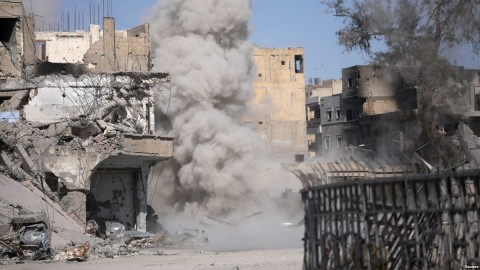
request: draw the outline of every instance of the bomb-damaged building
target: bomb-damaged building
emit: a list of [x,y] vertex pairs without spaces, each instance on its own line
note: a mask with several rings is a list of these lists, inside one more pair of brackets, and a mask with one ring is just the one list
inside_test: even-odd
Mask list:
[[[151,166],[173,157],[173,137],[158,136],[155,131],[161,114],[156,102],[170,82],[169,74],[150,72],[150,44],[147,24],[125,31],[115,31],[113,18],[104,18],[104,31],[99,31],[99,25],[90,25],[91,32],[48,32],[34,33],[34,18],[25,16],[21,2],[1,1],[0,6],[1,36],[0,55],[0,147],[1,153],[0,170],[16,180],[40,190],[48,197],[59,204],[64,212],[84,227],[89,219],[97,222],[114,221],[123,224],[127,230],[147,231],[147,204],[148,176]],[[82,58],[73,48],[81,43],[85,45]]]
[[[431,147],[440,147],[438,139],[431,142],[422,142],[411,134],[418,134],[421,126],[418,120],[418,106],[421,106],[416,87],[405,84],[401,78],[385,68],[372,65],[366,66],[355,66],[342,69],[342,92],[316,98],[316,103],[311,97],[307,99],[307,108],[318,108],[318,112],[308,123],[317,123],[321,128],[317,134],[316,155],[327,160],[333,160],[349,156],[359,159],[381,157],[395,163],[412,154],[416,157],[416,161],[424,165]],[[435,127],[437,138],[441,137],[456,147],[458,153],[450,155],[452,166],[461,165],[468,161],[478,164],[479,154],[477,144],[479,134],[476,111],[478,111],[479,71],[456,67],[455,71],[461,79],[461,86],[452,84],[450,88],[455,89],[456,95],[460,95],[461,107],[446,103],[442,113],[438,113],[431,116],[431,120]],[[428,167],[436,164],[427,164]]]
[[[372,66],[353,66],[342,70],[341,90],[334,93],[317,98],[316,105],[308,103],[307,107],[318,106],[318,115],[312,120],[320,123],[321,128],[317,138],[316,155],[329,159],[336,159],[345,155],[373,157],[375,152],[381,155],[390,155],[398,152],[404,142],[398,143],[404,132],[404,124],[409,118],[410,114],[414,114],[417,104],[415,88],[406,86],[399,77],[379,67]],[[398,145],[393,145],[396,140]]]

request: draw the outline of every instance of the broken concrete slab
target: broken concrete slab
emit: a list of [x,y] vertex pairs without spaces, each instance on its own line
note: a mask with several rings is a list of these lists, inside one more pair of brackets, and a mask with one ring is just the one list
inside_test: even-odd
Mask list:
[[95,121],[97,122],[97,123],[102,130],[105,130],[107,127],[107,125],[105,121],[100,119],[99,119]]
[[8,155],[6,151],[2,151],[0,155],[1,159],[10,170],[11,173],[16,177],[22,180],[23,181],[27,180],[30,181],[34,181],[34,178],[26,172],[19,166],[15,163],[13,161]]
[[54,123],[49,126],[46,133],[46,136],[51,137],[61,136],[64,137],[73,137],[72,130],[72,129],[67,122],[62,122],[58,123]]
[[41,213],[25,214],[14,217],[11,218],[11,222],[14,227],[15,231],[21,228],[24,224],[31,224],[43,222],[48,228],[50,221],[49,223],[48,218],[45,213]]
[[106,137],[102,134],[98,134],[94,139],[95,142],[97,143],[101,143],[105,138]]
[[116,134],[116,129],[112,126],[107,125],[106,129],[105,129],[103,134],[107,137],[110,138],[115,136]]
[[15,147],[15,153],[22,159],[23,163],[23,167],[29,174],[34,175],[36,174],[37,170],[37,166],[38,162],[36,163],[33,162],[33,161],[28,154],[21,144],[17,144]]
[[2,103],[0,107],[0,110],[5,111],[15,110],[19,109],[19,108],[22,103],[22,102],[26,102],[27,95],[29,94],[29,90],[21,90],[19,91],[15,91],[12,97],[8,100]]
[[72,133],[76,136],[81,138],[82,139],[86,139],[90,137],[90,136],[94,136],[100,133],[102,131],[101,130],[97,125],[90,123],[83,126],[73,126],[71,127]]
[[122,132],[129,133],[135,133],[138,132],[134,129],[130,127],[124,126],[126,125],[119,124],[107,123],[108,126],[113,128]]
[[[24,181],[24,185],[4,175],[0,174],[0,186],[2,187],[0,190],[0,208],[11,209],[11,205],[15,205],[24,211],[32,213],[37,212],[40,205],[47,215],[54,218],[51,219],[52,233],[52,246],[57,247],[63,246],[72,240],[76,242],[83,242],[92,239],[88,236],[84,235],[82,227],[73,220],[54,202],[48,198],[37,188],[30,183]],[[23,194],[20,196],[17,194]]]

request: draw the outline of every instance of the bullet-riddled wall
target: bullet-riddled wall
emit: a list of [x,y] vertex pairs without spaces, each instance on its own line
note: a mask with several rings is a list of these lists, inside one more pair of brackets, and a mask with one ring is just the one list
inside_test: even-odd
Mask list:
[[270,152],[307,153],[305,99],[304,52],[304,48],[292,48],[270,49],[256,47],[254,53],[254,60],[257,68],[256,73],[257,77],[254,86],[255,95],[252,104],[252,110],[245,121],[263,135],[267,141]]

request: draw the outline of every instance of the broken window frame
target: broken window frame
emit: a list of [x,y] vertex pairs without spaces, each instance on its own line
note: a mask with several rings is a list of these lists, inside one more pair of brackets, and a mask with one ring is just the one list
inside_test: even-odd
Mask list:
[[330,107],[326,109],[326,112],[327,120],[330,121],[333,119],[333,109]]
[[339,120],[341,116],[341,111],[340,107],[337,107],[335,110],[336,121],[337,120]]
[[299,74],[300,73],[304,73],[304,59],[303,55],[295,55],[294,57],[295,69],[295,73]]
[[348,78],[347,83],[347,85],[349,89],[353,87],[353,79],[352,78]]

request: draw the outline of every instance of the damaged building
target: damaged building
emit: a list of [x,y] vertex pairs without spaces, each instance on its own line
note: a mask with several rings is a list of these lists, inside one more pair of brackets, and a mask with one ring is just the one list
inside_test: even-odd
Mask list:
[[7,78],[14,77],[21,77],[24,72],[25,66],[34,63],[35,59],[34,52],[35,50],[33,41],[34,39],[34,16],[24,16],[23,6],[21,2],[7,1],[0,1],[0,83],[5,82]]
[[121,222],[128,229],[146,231],[147,179],[150,167],[171,157],[173,153],[172,138],[155,136],[155,92],[160,90],[161,85],[168,81],[168,74],[115,73],[113,74],[87,74],[77,78],[66,75],[54,75],[40,78],[34,89],[22,90],[27,92],[24,102],[17,107],[19,117],[10,122],[2,121],[2,154],[3,170],[20,181],[32,181],[53,199],[57,201],[68,214],[83,226],[88,220]]
[[79,30],[72,32],[35,32],[35,41],[37,48],[37,55],[40,60],[58,64],[67,63],[84,64],[89,72],[99,73],[128,71],[135,72],[144,72],[149,71],[151,67],[150,56],[150,39],[149,24],[143,24],[127,30],[115,30],[115,19],[111,17],[104,17],[103,22],[104,29],[100,30],[100,25],[90,24],[89,31]]
[[[341,93],[342,89],[342,80],[333,80],[333,79],[321,81],[319,78],[315,78],[312,85],[311,83],[305,87],[306,101],[306,110],[308,149],[308,153],[309,157],[314,157],[321,154],[321,149],[318,149],[321,145],[322,123],[321,118],[321,102],[323,98],[333,96]],[[339,107],[335,107],[335,112],[338,113]],[[338,120],[340,116],[337,114],[336,118]]]
[[252,111],[245,120],[246,124],[250,126],[265,138],[270,152],[277,153],[298,153],[305,154],[307,151],[307,146],[305,112],[305,96],[304,87],[305,83],[304,66],[304,52],[303,48],[269,49],[256,47],[254,51],[254,59],[257,70],[257,77],[254,84],[254,95]]
[[99,223],[113,221],[123,224],[127,230],[146,232],[148,176],[151,166],[173,157],[173,138],[156,135],[156,120],[161,115],[156,101],[170,82],[169,74],[150,72],[150,45],[148,24],[124,31],[116,31],[113,18],[104,18],[104,28],[101,32],[98,25],[90,25],[90,32],[32,32],[34,22],[32,17],[25,16],[22,3],[2,1],[0,5],[1,34],[0,91],[0,171],[26,185],[30,183],[43,192],[52,201],[59,204],[64,212],[83,227],[90,219]]
[[370,65],[366,66],[353,66],[342,70],[341,90],[324,97],[310,97],[307,101],[307,108],[317,108],[317,113],[310,122],[318,121],[322,130],[316,134],[316,155],[328,159],[336,159],[345,156],[354,156],[358,158],[367,158],[374,159],[376,155],[387,156],[394,156],[405,148],[405,123],[415,117],[415,111],[417,106],[416,89],[405,85],[399,77],[379,67]]

